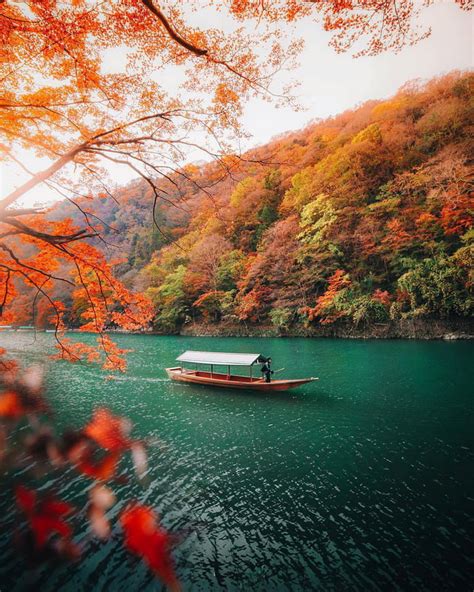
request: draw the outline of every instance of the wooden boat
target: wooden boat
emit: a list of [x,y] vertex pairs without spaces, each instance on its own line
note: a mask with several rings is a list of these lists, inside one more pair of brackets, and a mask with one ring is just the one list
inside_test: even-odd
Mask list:
[[[196,365],[195,369],[190,369],[180,366],[165,369],[169,378],[176,381],[212,386],[237,389],[249,389],[266,392],[273,391],[285,391],[316,380],[319,378],[285,379],[278,379],[267,382],[262,378],[252,376],[253,365],[265,359],[261,354],[241,354],[218,352],[187,351],[178,357],[177,361],[192,363]],[[249,366],[249,376],[244,376],[231,373],[231,366]],[[214,372],[214,366],[227,366],[227,373],[219,372]],[[210,371],[196,369],[199,364],[210,366]]]

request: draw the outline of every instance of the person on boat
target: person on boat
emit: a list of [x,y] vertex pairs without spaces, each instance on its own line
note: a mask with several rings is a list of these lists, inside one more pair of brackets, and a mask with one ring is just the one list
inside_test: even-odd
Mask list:
[[274,372],[271,369],[271,364],[272,360],[271,358],[267,358],[263,364],[261,368],[261,371],[265,380],[267,383],[271,382],[271,376]]

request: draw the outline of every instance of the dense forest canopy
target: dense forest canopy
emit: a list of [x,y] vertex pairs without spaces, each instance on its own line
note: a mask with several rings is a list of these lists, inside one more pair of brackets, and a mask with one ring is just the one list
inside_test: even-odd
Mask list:
[[[131,290],[145,293],[154,305],[154,329],[173,332],[189,321],[271,323],[284,332],[293,325],[340,323],[361,324],[416,317],[443,318],[472,316],[474,308],[473,281],[472,117],[473,74],[453,73],[425,84],[409,83],[389,100],[371,102],[333,118],[311,124],[306,129],[285,135],[244,155],[224,178],[218,163],[191,165],[160,185],[169,198],[157,208],[158,227],[154,225],[150,210],[154,193],[145,181],[135,181],[117,193],[118,203],[100,198],[83,200],[82,206],[104,220],[104,249],[121,279]],[[68,323],[81,326],[86,303],[73,292],[62,294],[69,306]],[[68,203],[62,203],[51,213],[56,217],[77,216]],[[25,305],[25,323],[32,310]]]

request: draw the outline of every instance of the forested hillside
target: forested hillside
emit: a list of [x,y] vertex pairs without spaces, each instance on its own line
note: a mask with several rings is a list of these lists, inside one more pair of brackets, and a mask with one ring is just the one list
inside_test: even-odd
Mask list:
[[[199,320],[226,323],[271,324],[283,331],[302,325],[341,323],[357,325],[386,322],[392,319],[421,317],[439,319],[473,316],[474,248],[473,244],[472,155],[473,75],[454,73],[423,85],[412,83],[401,89],[395,97],[382,102],[370,102],[330,119],[313,123],[305,129],[279,138],[239,158],[229,158],[200,166],[194,165],[161,181],[158,196],[144,180],[136,181],[112,195],[79,199],[77,205],[99,217],[88,222],[105,226],[105,248],[128,286],[146,293],[156,309],[154,328],[173,333],[186,323]],[[79,222],[83,214],[64,201],[52,215],[62,217],[67,213]],[[70,324],[80,324],[81,303],[70,294]]]

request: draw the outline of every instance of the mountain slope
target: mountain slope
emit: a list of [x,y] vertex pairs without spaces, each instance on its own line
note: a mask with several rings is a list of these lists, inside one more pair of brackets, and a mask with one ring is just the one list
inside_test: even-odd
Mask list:
[[[306,129],[281,136],[239,158],[227,159],[199,166],[194,165],[158,183],[162,199],[156,205],[153,223],[153,194],[149,185],[137,180],[109,197],[79,199],[76,204],[91,216],[90,223],[103,225],[104,246],[111,259],[120,259],[116,271],[129,285],[146,292],[156,306],[155,329],[174,332],[189,320],[235,323],[271,323],[283,332],[292,327],[316,325],[364,325],[406,318],[449,319],[471,317],[474,309],[472,163],[473,74],[453,73],[424,85],[410,84],[387,101],[372,101],[336,117],[309,125]],[[65,201],[52,212],[53,217],[69,216],[83,224],[83,213]],[[80,305],[70,296],[70,324],[80,323]]]
[[422,86],[406,86],[391,100],[368,104],[280,139],[249,154],[252,161],[271,161],[267,166],[243,163],[235,181],[220,188],[214,200],[204,199],[196,203],[185,232],[177,243],[160,249],[139,275],[157,308],[156,327],[172,331],[188,318],[260,323],[270,321],[282,330],[296,324],[371,323],[407,317],[447,318],[473,316],[472,147],[472,75],[455,73]]

